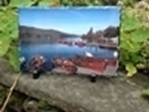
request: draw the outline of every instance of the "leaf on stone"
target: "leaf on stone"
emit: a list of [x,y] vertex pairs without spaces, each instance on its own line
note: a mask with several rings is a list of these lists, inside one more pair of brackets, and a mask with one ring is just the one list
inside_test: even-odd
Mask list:
[[126,69],[128,73],[127,72],[127,77],[131,77],[137,73],[137,70],[135,66],[131,63],[127,63],[126,65]]
[[51,110],[52,109],[52,105],[51,107],[46,101],[41,101],[38,103],[38,107],[43,110]]
[[149,89],[144,89],[142,92],[143,95],[145,96],[149,96]]

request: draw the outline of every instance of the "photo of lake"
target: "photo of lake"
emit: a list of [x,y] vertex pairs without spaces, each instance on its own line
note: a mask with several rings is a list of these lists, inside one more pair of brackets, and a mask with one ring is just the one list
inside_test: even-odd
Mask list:
[[31,72],[38,71],[62,73],[71,74],[82,74],[91,75],[89,74],[101,75],[105,74],[108,75],[116,72],[118,67],[118,47],[119,43],[120,21],[120,7],[100,7],[96,8],[74,7],[68,8],[48,8],[44,9],[40,8],[19,8],[19,46],[21,66],[21,71]]

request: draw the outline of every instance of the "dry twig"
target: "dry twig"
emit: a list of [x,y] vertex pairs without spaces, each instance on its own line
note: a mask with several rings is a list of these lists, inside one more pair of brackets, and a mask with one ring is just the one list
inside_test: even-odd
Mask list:
[[14,89],[15,88],[20,77],[22,73],[19,73],[17,77],[15,79],[10,89],[7,97],[0,111],[0,112],[4,112],[5,109],[10,99]]

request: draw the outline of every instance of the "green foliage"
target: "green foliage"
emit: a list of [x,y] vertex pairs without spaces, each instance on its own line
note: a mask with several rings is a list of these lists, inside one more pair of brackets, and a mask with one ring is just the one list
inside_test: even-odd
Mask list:
[[0,55],[2,58],[3,54],[4,56],[7,51],[9,47],[11,40],[3,35],[0,35]]
[[19,57],[19,53],[17,49],[17,47],[12,47],[8,53],[7,56],[8,54],[8,59],[10,63],[13,67],[15,71],[19,71],[19,59],[18,61]]
[[39,109],[41,109],[47,111],[58,112],[62,111],[62,112],[64,111],[57,109],[59,108],[55,108],[55,107],[48,104],[47,102],[43,101],[39,101],[38,105]]
[[128,72],[127,76],[130,77],[136,73],[137,71],[136,67],[132,65],[134,64],[131,63],[126,63],[126,69]]
[[27,6],[26,7],[31,5],[32,4],[34,0],[21,0],[23,1],[17,0],[11,0],[10,6],[15,7],[19,5],[19,7],[23,6]]
[[41,109],[46,110],[50,110],[52,108],[48,103],[44,101],[40,101],[38,104],[38,107]]
[[1,15],[0,22],[1,25],[0,30],[0,57],[4,57],[2,56],[7,55],[6,57],[8,57],[10,63],[13,67],[15,71],[18,71],[19,70],[18,61],[17,63],[18,57],[16,54],[19,53],[14,51],[17,50],[17,43],[14,43],[14,45],[11,44],[13,40],[17,40],[18,38],[18,25],[17,16],[16,9],[12,9],[11,7],[3,7],[1,8],[0,9],[0,17]]
[[53,2],[53,0],[43,0],[40,2],[40,6],[51,6]]
[[144,89],[142,92],[143,95],[145,96],[149,96],[149,87],[148,89]]
[[123,0],[125,6],[129,6],[133,7],[136,2],[141,1],[139,0]]
[[[123,18],[122,16],[123,21],[122,26],[121,40],[121,44],[120,46],[121,48],[120,53],[121,51],[120,61],[123,66],[125,66],[127,71],[128,71],[127,76],[131,76],[137,73],[138,69],[141,69],[141,67],[137,67],[138,64],[143,65],[142,69],[143,69],[147,69],[148,67],[148,43],[147,45],[148,39],[148,27],[143,25],[148,24],[148,19],[145,14],[146,11],[145,10],[141,10],[130,8],[126,8],[123,12]],[[143,16],[144,18],[145,21],[143,21]],[[143,12],[144,13],[139,13],[139,12]],[[138,15],[139,17],[136,16]],[[139,15],[140,14],[142,15]]]

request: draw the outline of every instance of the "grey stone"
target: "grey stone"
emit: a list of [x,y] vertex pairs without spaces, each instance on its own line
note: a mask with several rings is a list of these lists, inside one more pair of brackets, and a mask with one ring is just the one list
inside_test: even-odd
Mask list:
[[[138,75],[137,77],[132,79],[128,79],[122,75],[122,74],[115,78],[97,78],[97,82],[92,84],[86,76],[76,75],[69,76],[65,75],[51,74],[43,74],[39,79],[35,80],[32,79],[32,75],[30,74],[23,74],[19,80],[16,90],[17,90],[35,98],[46,101],[50,104],[58,107],[61,108],[67,112],[146,112],[148,108],[148,101],[147,101],[141,97],[141,91],[147,84],[148,86],[148,78],[143,76],[143,77],[138,78]],[[1,83],[7,86],[11,86],[17,75],[17,73],[13,73],[9,66],[4,61],[0,61],[0,83]]]

